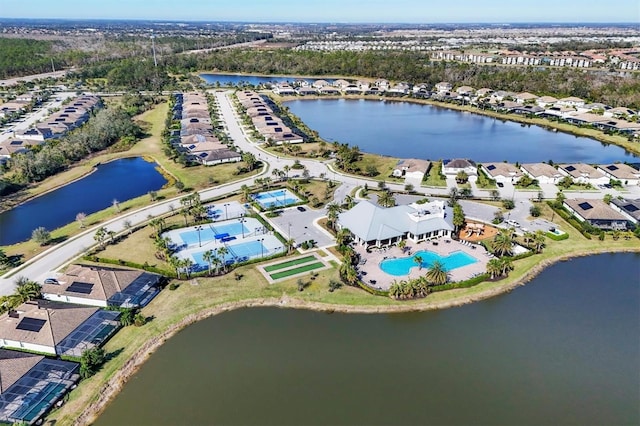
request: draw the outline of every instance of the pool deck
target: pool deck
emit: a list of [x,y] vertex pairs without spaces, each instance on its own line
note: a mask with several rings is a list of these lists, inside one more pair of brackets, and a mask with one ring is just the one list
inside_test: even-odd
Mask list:
[[[371,253],[367,253],[364,246],[355,245],[354,249],[360,254],[361,262],[357,268],[362,275],[362,281],[373,288],[388,290],[394,281],[414,279],[426,273],[428,269],[424,267],[421,271],[417,266],[410,269],[409,275],[396,276],[385,273],[379,266],[383,260],[393,258],[408,257],[421,250],[427,250],[438,254],[443,257],[458,251],[465,252],[477,260],[475,263],[449,271],[449,278],[451,282],[462,281],[485,272],[487,262],[492,258],[482,245],[469,245],[447,238],[440,238],[432,241],[425,241],[417,244],[407,241],[406,253],[402,253],[401,249],[395,246],[384,249],[372,249]],[[375,280],[375,285],[370,281]],[[361,263],[366,259],[365,264]]]

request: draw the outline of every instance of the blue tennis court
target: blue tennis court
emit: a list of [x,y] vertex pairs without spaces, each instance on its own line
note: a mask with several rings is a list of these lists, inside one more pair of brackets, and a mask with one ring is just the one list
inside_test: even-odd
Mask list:
[[[265,256],[271,254],[269,250],[259,241],[251,241],[237,244],[230,244],[226,246],[228,251],[224,257],[224,262],[229,263],[242,262],[256,257]],[[208,263],[203,258],[204,252],[191,253],[191,255],[195,263],[202,268],[208,268]]]
[[182,232],[179,235],[185,244],[191,245],[216,239],[221,240],[225,238],[234,237],[244,234],[248,234],[251,231],[242,223],[228,223],[230,224],[216,225],[211,224],[207,225],[203,225],[201,231],[193,230]]
[[260,204],[264,208],[270,208],[276,206],[283,207],[294,204],[299,203],[301,200],[297,196],[287,189],[281,189],[272,191],[259,193],[253,196],[254,200]]

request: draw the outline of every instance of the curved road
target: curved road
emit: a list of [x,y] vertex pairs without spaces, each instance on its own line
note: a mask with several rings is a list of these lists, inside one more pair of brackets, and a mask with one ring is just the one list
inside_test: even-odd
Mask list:
[[[158,216],[180,206],[180,199],[185,195],[153,204],[135,211],[126,213],[104,223],[100,224],[49,249],[0,278],[0,296],[13,293],[15,279],[21,275],[40,282],[54,271],[74,260],[95,244],[94,235],[99,227],[104,226],[110,231],[120,232],[126,229],[124,225],[127,220],[134,226],[147,221],[149,216]],[[280,158],[263,150],[256,144],[249,141],[242,127],[237,113],[233,107],[229,96],[231,92],[215,92],[221,115],[234,142],[243,152],[251,152],[260,160],[270,165],[259,174],[249,178],[199,191],[201,198],[205,200],[238,190],[245,184],[252,185],[256,178],[266,174],[271,167],[281,169],[286,165],[292,166],[295,160]],[[299,160],[308,169],[311,176],[324,176],[343,183],[340,194],[348,194],[351,188],[368,184],[373,188],[377,187],[378,181],[351,176],[337,172],[330,167],[331,161]],[[523,210],[528,216],[528,199],[536,195],[527,192],[509,191],[511,194],[501,194],[505,197],[512,196],[519,200]],[[447,196],[448,188],[417,188],[416,191],[433,195]],[[390,189],[401,192],[404,188],[403,184],[386,184]],[[474,188],[474,195],[489,197],[489,191]],[[603,197],[599,192],[594,194],[599,198]],[[545,194],[548,199],[550,194]]]

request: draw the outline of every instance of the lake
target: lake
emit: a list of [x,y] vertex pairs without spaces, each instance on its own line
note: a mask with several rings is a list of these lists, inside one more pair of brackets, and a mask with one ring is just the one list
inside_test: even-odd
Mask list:
[[396,101],[352,100],[340,99],[290,100],[284,104],[312,129],[317,131],[322,139],[356,145],[365,152],[403,158],[439,159],[468,158],[479,162],[504,161],[526,163],[552,160],[556,162],[608,163],[618,161],[639,161],[633,155],[614,145],[605,146],[601,142],[588,138],[575,136],[560,132],[554,132],[535,126],[524,126],[518,123],[498,120],[490,117],[433,106]]
[[42,226],[51,231],[74,221],[80,211],[88,215],[112,206],[113,199],[122,202],[161,188],[168,181],[156,170],[157,164],[138,158],[124,158],[98,166],[97,170],[85,177],[72,183],[41,196],[0,214],[0,246],[13,244],[30,239],[33,229]]
[[639,424],[640,370],[640,321],[640,254],[622,253],[588,257],[555,264],[525,286],[504,295],[470,305],[434,312],[377,315],[333,314],[271,308],[246,309],[227,313],[193,324],[166,342],[128,383],[95,424],[99,426],[126,425],[224,424],[229,425],[298,425],[303,424],[434,425],[455,424],[530,425]]
[[[216,85],[218,82],[220,86],[232,86],[244,84],[250,84],[256,86],[263,84],[280,83],[287,82],[292,83],[297,80],[305,80],[311,83],[321,78],[304,78],[289,76],[265,76],[251,75],[229,74],[214,74],[205,73],[199,75],[207,84]],[[332,83],[335,79],[329,79],[323,78],[327,82]]]

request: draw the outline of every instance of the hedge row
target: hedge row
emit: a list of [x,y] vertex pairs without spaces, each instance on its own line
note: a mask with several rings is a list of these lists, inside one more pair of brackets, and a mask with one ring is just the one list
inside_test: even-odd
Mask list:
[[566,233],[560,235],[556,235],[556,234],[550,232],[546,232],[545,235],[547,237],[555,241],[560,241],[565,240],[569,238],[569,235]]
[[436,286],[431,287],[431,291],[435,292],[449,290],[451,289],[466,288],[472,287],[476,285],[489,279],[491,277],[485,273],[480,275],[473,277],[467,280],[454,283],[452,283]]
[[577,219],[562,207],[558,208],[555,203],[556,202],[551,201],[547,201],[547,204],[560,216],[570,224],[583,235],[586,239],[592,239],[591,235],[583,226]]

